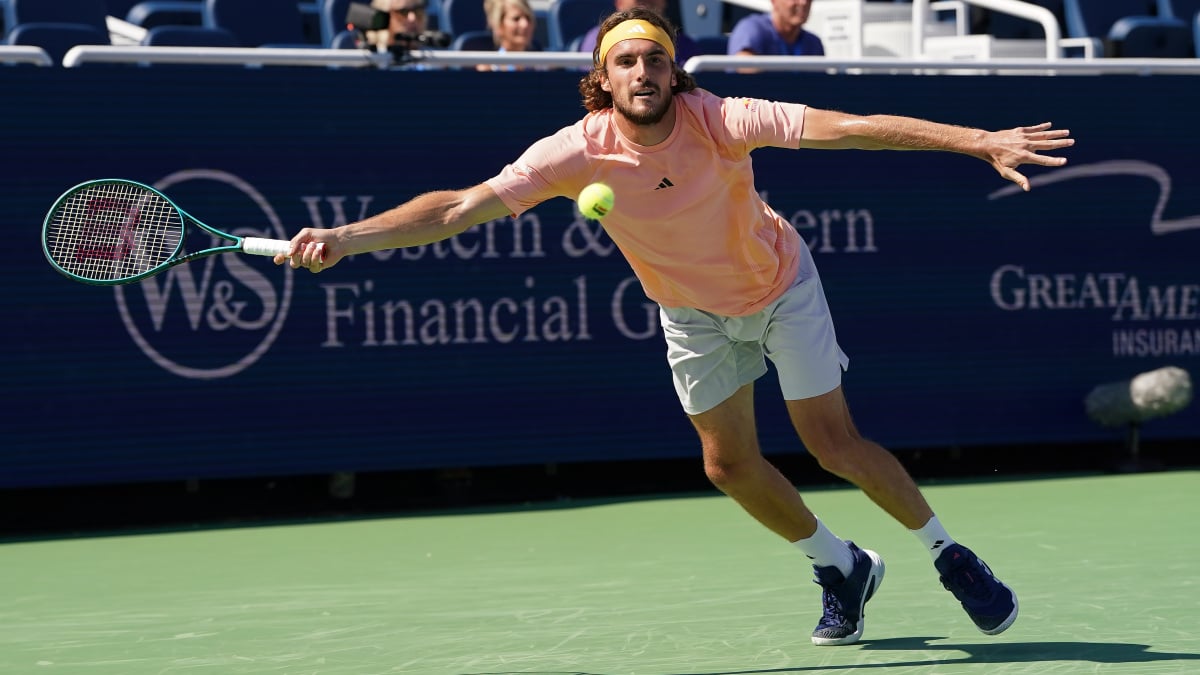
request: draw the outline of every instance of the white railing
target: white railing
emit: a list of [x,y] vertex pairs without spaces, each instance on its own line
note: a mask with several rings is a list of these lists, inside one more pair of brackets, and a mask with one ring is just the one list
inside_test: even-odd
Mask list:
[[79,45],[71,48],[64,55],[63,66],[69,68],[98,63],[171,64],[264,66],[268,65],[291,66],[353,66],[360,67],[384,64],[375,55],[355,50],[336,50],[320,48],[247,48]]
[[53,67],[55,63],[48,53],[39,47],[18,45],[0,45],[0,63],[13,64],[25,63],[45,67]]
[[[1003,74],[1014,72],[1029,74],[1083,74],[1200,75],[1200,59],[1059,59],[1051,62],[1040,58],[1001,58],[975,62],[877,57],[842,59],[823,57],[703,55],[691,58],[683,67],[691,73],[744,70],[857,74],[873,73],[896,74],[936,74],[940,73]],[[80,45],[68,51],[63,61],[64,67],[77,67],[92,63],[178,64],[268,66],[354,67],[390,68],[394,66],[391,54],[362,51],[313,48],[222,48],[90,46]],[[429,50],[416,53],[409,65],[424,69],[473,68],[480,65],[502,67],[585,69],[591,66],[591,55],[578,52],[549,52],[505,53],[486,51]],[[52,65],[47,56],[41,65]]]
[[948,60],[901,59],[870,57],[858,59],[831,59],[827,57],[789,56],[728,56],[705,55],[690,58],[683,68],[691,73],[748,70],[764,72],[818,72],[844,74],[938,74],[943,73],[1000,74],[1015,73],[1053,75],[1084,74],[1200,75],[1200,59],[1115,58],[1101,59],[1060,59],[1050,63],[1040,58],[1009,58],[975,62]]
[[[67,50],[62,64],[69,68],[98,63],[231,65],[262,66],[364,67],[388,68],[394,65],[392,54],[367,51],[315,48],[295,48],[143,47],[80,45]],[[448,68],[483,65],[501,67],[509,66],[535,68],[586,68],[591,66],[591,55],[579,52],[547,52],[505,53],[489,51],[466,51],[429,50],[414,52],[412,62],[426,68]]]
[[[1093,58],[1095,54],[1095,40],[1088,38],[1063,38],[1057,17],[1048,9],[1041,6],[1019,0],[956,0],[969,5],[978,6],[992,11],[1019,17],[1037,23],[1042,27],[1045,36],[1047,60],[1056,60],[1061,57],[1063,49],[1067,47],[1082,47],[1084,51],[1084,58]],[[924,54],[925,23],[922,19],[931,0],[912,0],[913,8],[913,55],[918,58]]]

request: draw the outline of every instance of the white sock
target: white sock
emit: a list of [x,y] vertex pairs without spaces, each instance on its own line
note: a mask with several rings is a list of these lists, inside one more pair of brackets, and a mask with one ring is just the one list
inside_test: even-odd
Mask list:
[[948,534],[935,514],[924,526],[916,530],[910,530],[922,543],[935,561],[946,547],[955,542]]
[[816,531],[809,537],[791,543],[802,551],[818,567],[836,566],[844,576],[848,576],[853,570],[853,556],[847,544],[835,535],[818,519]]

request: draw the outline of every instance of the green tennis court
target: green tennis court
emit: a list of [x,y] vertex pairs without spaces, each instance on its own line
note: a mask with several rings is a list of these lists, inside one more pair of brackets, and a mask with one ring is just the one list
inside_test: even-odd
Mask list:
[[1012,629],[997,638],[980,635],[938,582],[928,557],[914,539],[852,489],[807,490],[808,501],[833,530],[881,553],[889,567],[881,590],[868,608],[865,639],[852,647],[813,647],[808,636],[819,614],[818,591],[804,557],[749,519],[730,500],[709,494],[370,519],[20,542],[0,545],[0,673],[11,674],[429,674],[758,675],[793,673],[936,674],[1200,673],[1200,471],[1178,470],[1134,475],[1099,475],[925,486],[926,493],[952,534],[977,551],[1020,595],[1021,616]]

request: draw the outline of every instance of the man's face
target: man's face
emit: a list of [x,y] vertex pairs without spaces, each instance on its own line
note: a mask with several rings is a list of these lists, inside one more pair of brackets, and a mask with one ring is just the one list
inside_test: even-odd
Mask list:
[[393,34],[397,33],[418,34],[426,31],[427,21],[425,0],[393,0],[389,14],[389,31]]
[[793,29],[802,27],[809,17],[812,0],[771,0],[773,18],[776,23],[787,28]]
[[602,81],[602,88],[611,94],[615,111],[636,125],[652,125],[661,121],[669,109],[672,101],[672,88],[676,83],[672,61],[666,50],[656,42],[646,39],[628,39],[617,43],[610,49],[606,57],[606,74]]

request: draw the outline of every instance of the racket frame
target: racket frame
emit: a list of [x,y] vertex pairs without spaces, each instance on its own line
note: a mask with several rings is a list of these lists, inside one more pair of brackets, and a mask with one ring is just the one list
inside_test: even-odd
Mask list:
[[[56,271],[76,281],[91,285],[110,286],[135,283],[178,265],[214,255],[232,252],[269,256],[287,253],[290,246],[288,241],[234,235],[209,225],[191,215],[158,189],[136,181],[117,178],[107,178],[86,181],[67,190],[57,199],[49,211],[43,223],[42,244],[44,254]],[[62,267],[51,254],[47,239],[51,224],[62,203],[86,189],[97,185],[122,185],[146,191],[162,199],[180,215],[182,230],[178,243],[166,260],[151,268],[133,275],[110,279],[99,279],[81,276]],[[230,243],[180,255],[187,239],[187,232],[189,224],[213,235],[230,241]]]

